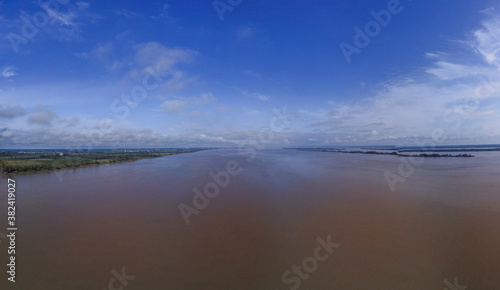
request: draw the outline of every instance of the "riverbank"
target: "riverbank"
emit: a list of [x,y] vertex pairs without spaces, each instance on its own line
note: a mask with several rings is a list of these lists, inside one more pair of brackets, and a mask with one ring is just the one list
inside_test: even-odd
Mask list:
[[47,172],[57,170],[72,169],[109,164],[114,164],[139,160],[143,159],[154,158],[178,154],[195,152],[209,149],[207,148],[184,149],[178,148],[172,149],[111,149],[81,150],[4,150],[0,151],[0,167],[2,174],[7,175],[28,174],[32,173]]
[[[359,151],[361,150],[351,151],[334,149],[320,148],[285,148],[288,149],[293,149],[301,151],[325,152],[345,153],[352,154],[359,154],[382,155],[391,155],[399,157],[426,157],[433,158],[442,157],[446,158],[448,157],[467,158],[474,157],[474,155],[468,154],[458,154],[454,155],[450,154],[439,154],[435,153],[429,154],[425,153],[413,154],[405,154],[400,152],[411,152],[409,151],[395,151],[391,152],[369,151]],[[421,152],[430,152],[428,151],[418,151]]]

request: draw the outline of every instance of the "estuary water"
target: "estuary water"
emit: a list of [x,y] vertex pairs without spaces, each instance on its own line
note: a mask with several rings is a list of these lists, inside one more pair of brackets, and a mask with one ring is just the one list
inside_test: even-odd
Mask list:
[[[221,149],[108,165],[55,172],[15,176],[17,197],[16,283],[7,282],[5,273],[0,289],[164,289],[442,289],[458,283],[472,289],[497,289],[500,283],[500,152],[473,152],[474,158],[426,158],[410,166],[396,156],[277,150],[260,150],[254,159],[236,150]],[[219,194],[211,198],[193,200],[197,191],[203,192],[206,185],[214,181],[209,173],[227,171],[228,164],[241,171],[231,176],[224,189],[218,184]],[[1,178],[1,234],[6,232],[6,214],[7,179]],[[6,263],[8,241],[0,237],[0,259]],[[192,208],[188,225],[179,208],[180,203]],[[397,178],[392,191],[386,180],[387,171]],[[328,248],[325,243],[336,246]]]

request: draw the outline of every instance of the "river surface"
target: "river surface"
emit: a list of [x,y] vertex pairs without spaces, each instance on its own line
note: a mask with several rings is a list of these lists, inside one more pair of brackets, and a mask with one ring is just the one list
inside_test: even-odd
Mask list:
[[[396,156],[314,152],[287,150],[261,150],[254,159],[236,150],[221,149],[108,165],[47,173],[13,176],[17,186],[16,283],[7,282],[4,269],[0,289],[239,289],[453,289],[448,285],[464,285],[471,289],[499,289],[500,278],[500,152],[469,152],[475,158],[427,158],[406,163]],[[211,198],[195,198],[196,190],[203,192],[206,185],[211,183],[211,194],[217,195],[209,172],[227,171],[228,164],[238,173],[230,176],[224,189],[218,184],[218,195]],[[7,197],[7,179],[1,177],[0,233],[6,233]],[[0,236],[0,259],[6,265],[8,241]],[[178,207],[182,204],[192,209],[186,219]],[[386,179],[388,171],[396,180],[392,191]]]

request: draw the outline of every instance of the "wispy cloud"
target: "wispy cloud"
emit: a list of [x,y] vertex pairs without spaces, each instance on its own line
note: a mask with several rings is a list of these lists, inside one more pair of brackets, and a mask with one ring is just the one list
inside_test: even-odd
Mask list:
[[488,63],[496,65],[498,67],[500,64],[500,18],[494,18],[483,22],[483,27],[473,32],[475,38],[472,43],[473,47],[485,58]]
[[124,17],[129,18],[141,17],[141,15],[133,11],[132,11],[125,9],[120,9],[115,11],[116,14]]
[[437,59],[435,58],[440,58],[444,55],[446,54],[440,51],[436,51],[434,52],[428,52],[423,55],[428,58],[432,58]]
[[249,92],[245,90],[239,90],[243,96],[250,98],[253,98],[262,101],[267,101],[271,99],[271,97],[270,96],[259,93],[257,93]]
[[5,66],[2,71],[2,77],[7,79],[13,77],[17,75],[14,68],[10,66]]
[[184,100],[180,100],[176,99],[177,100],[173,100],[165,101],[162,105],[161,103],[160,107],[165,109],[166,111],[170,113],[174,113],[182,111],[187,103],[188,102]]
[[[47,24],[39,25],[39,29],[37,29],[36,38],[32,38],[31,40],[48,38],[66,42],[83,41],[82,32],[82,28],[87,25],[95,22],[102,17],[94,13],[90,12],[90,2],[79,1],[75,3],[70,2],[63,4],[52,5],[49,1],[39,1],[38,5],[43,10],[36,13],[47,14],[45,16],[48,20]],[[35,14],[32,15],[23,10],[20,16],[25,19],[35,21],[36,17],[42,17]],[[24,23],[21,19],[13,20],[12,26],[23,27]]]
[[75,20],[76,16],[73,12],[69,11],[65,13],[52,8],[48,3],[40,3],[40,5],[45,11],[48,15],[51,18],[52,22],[58,22],[64,25],[69,26],[74,26],[76,25]]
[[252,25],[246,25],[238,28],[236,32],[237,38],[241,40],[246,39],[251,37],[256,33],[257,29]]
[[169,11],[170,5],[166,3],[165,2],[162,6],[161,11],[160,9],[159,17],[163,17],[165,18],[170,16],[170,12]]
[[115,49],[115,43],[112,41],[108,41],[103,43],[98,43],[93,49],[88,52],[75,53],[76,56],[81,58],[86,59],[97,61],[101,63],[104,67],[110,71],[117,71],[121,69],[125,66],[126,61],[123,59],[117,59],[114,53]]
[[270,97],[266,95],[258,94],[257,93],[257,98],[262,101],[266,101],[270,100]]
[[152,65],[159,65],[165,69],[170,69],[175,65],[179,63],[192,61],[194,57],[197,53],[193,51],[188,49],[176,48],[169,48],[164,46],[157,42],[149,42],[145,43],[139,44],[135,46],[137,52],[136,55],[136,59],[138,64],[143,66]]
[[94,48],[89,52],[76,53],[77,56],[83,58],[87,59],[91,59],[104,60],[109,56],[113,49],[113,43],[110,41],[108,41],[104,43],[98,43],[95,48]]
[[253,77],[257,79],[262,79],[262,76],[254,70],[249,69],[241,71],[244,72],[242,73],[248,76]]
[[178,48],[172,48],[166,47],[157,42],[149,42],[135,45],[134,48],[136,52],[134,62],[134,66],[126,75],[125,79],[139,79],[150,72],[147,71],[153,69],[160,72],[161,75],[168,78],[171,78],[169,85],[173,86],[176,83],[180,83],[187,80],[188,78],[185,73],[177,68],[177,65],[193,61],[197,53],[194,51],[188,49]]
[[433,67],[426,70],[426,72],[435,76],[443,80],[450,80],[467,77],[474,75],[480,74],[483,69],[479,67],[475,67],[442,61],[437,61],[439,62],[434,63]]
[[81,1],[77,1],[79,2],[76,2],[76,6],[81,10],[84,10],[89,8],[90,7],[90,3]]
[[201,106],[215,102],[216,99],[214,95],[210,93],[203,93],[197,97],[192,97],[188,98],[178,97],[175,99],[166,101],[159,106],[169,113],[173,113],[182,112],[187,109],[190,109],[196,107]]

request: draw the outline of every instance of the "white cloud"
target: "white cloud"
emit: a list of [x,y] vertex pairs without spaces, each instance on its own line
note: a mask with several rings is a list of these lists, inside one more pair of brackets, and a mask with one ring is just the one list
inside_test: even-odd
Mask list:
[[196,97],[190,98],[190,102],[195,106],[203,105],[211,103],[215,101],[216,99],[214,95],[210,93],[203,93],[198,97]]
[[266,101],[270,100],[270,97],[265,95],[259,94],[257,94],[257,98],[262,101]]
[[79,2],[76,2],[77,7],[82,10],[88,9],[88,8],[90,5],[90,3],[81,1],[77,1]]
[[124,17],[131,18],[139,17],[141,16],[137,13],[136,12],[125,9],[120,9],[115,11],[116,14]]
[[7,79],[13,77],[17,75],[17,74],[14,69],[14,68],[10,66],[7,66],[3,68],[2,73],[2,77]]
[[58,22],[64,25],[69,26],[74,26],[76,25],[75,21],[76,15],[73,13],[69,11],[65,13],[52,8],[49,4],[48,2],[46,3],[40,3],[41,8],[42,7],[52,20],[52,22]]
[[7,105],[4,107],[4,106],[0,104],[0,120],[3,119],[13,119],[19,117],[20,117],[26,114],[26,110],[20,106],[19,105],[15,106],[11,106]]
[[271,97],[270,96],[258,93],[255,93],[249,92],[245,90],[239,90],[243,96],[250,98],[254,98],[259,100],[262,101],[267,101],[271,99]]
[[29,123],[37,125],[51,126],[53,123],[58,117],[56,113],[51,110],[47,107],[42,105],[37,105],[37,106],[34,113],[32,113],[28,120]]
[[113,50],[114,48],[113,43],[110,41],[103,43],[98,43],[95,48],[93,48],[90,52],[90,53],[85,52],[75,54],[79,57],[86,59],[95,59],[103,61],[107,59]]
[[483,22],[483,27],[473,32],[475,38],[473,44],[476,49],[481,53],[488,63],[498,66],[500,65],[499,61],[500,59],[500,18],[494,18]]
[[[291,129],[276,135],[276,142],[295,144],[314,142],[325,142],[341,144],[350,142],[411,144],[415,138],[431,138],[434,129],[441,128],[446,132],[448,142],[465,142],[498,139],[500,135],[500,62],[498,34],[500,30],[500,22],[495,20],[484,21],[482,27],[474,31],[473,36],[469,41],[476,53],[467,58],[457,57],[447,52],[434,51],[422,55],[432,64],[417,69],[418,73],[407,79],[390,80],[380,85],[379,89],[366,98],[356,102],[329,101],[327,106],[314,109],[309,108],[290,114]],[[106,132],[99,144],[103,146],[130,144],[130,146],[146,146],[180,144],[211,144],[232,144],[251,135],[250,126],[266,122],[264,110],[243,112],[247,109],[221,114],[206,114],[208,105],[216,101],[215,96],[209,92],[189,97],[170,97],[159,106],[164,112],[180,114],[182,118],[171,117],[174,121],[181,120],[182,124],[167,124],[183,134],[169,135],[156,132],[148,128],[133,129],[107,119],[101,122],[77,118],[65,118],[46,108],[39,108],[27,116],[21,107],[0,107],[0,115],[9,125],[0,126],[0,135],[8,142],[22,144],[77,144],[88,139],[81,129]],[[131,86],[141,84],[142,78],[148,73],[147,68],[160,68],[160,75],[164,81],[163,85],[173,88],[183,88],[193,77],[180,68],[185,64],[195,60],[197,53],[188,49],[164,46],[156,42],[133,45],[134,58],[128,62],[131,66],[124,83]],[[113,50],[113,42],[100,44],[85,57],[106,58]],[[243,95],[258,101],[270,101],[270,95],[238,90]],[[13,77],[16,71],[3,69],[2,77]],[[221,126],[215,121],[227,117],[227,121]],[[249,76],[261,77],[253,71],[246,71]],[[159,90],[156,95],[175,95]],[[10,125],[25,122],[25,127]],[[47,125],[53,129],[46,132]],[[370,90],[377,87],[369,84]],[[55,94],[63,98],[65,94]],[[470,62],[475,57],[478,61]]]
[[167,112],[172,113],[179,112],[183,110],[185,105],[187,104],[187,101],[181,100],[169,100],[160,105],[160,107],[165,109]]
[[436,52],[428,52],[423,55],[428,58],[435,59],[441,58],[446,55],[444,52],[438,51],[434,51]]
[[95,129],[102,130],[107,130],[115,126],[115,124],[114,120],[109,119],[105,119],[105,120],[100,121],[95,125],[94,126]]
[[32,129],[30,130],[11,130],[8,128],[0,128],[0,135],[3,146],[12,146],[28,148],[78,148],[89,149],[101,147],[120,147],[124,145],[131,147],[182,147],[225,146],[230,145],[234,146],[237,143],[227,140],[222,136],[207,134],[193,134],[171,135],[157,133],[149,128],[131,129],[133,128],[118,128],[116,127],[109,130],[82,130],[74,132],[59,130]]
[[0,137],[4,138],[8,138],[13,136],[14,134],[14,132],[13,131],[6,128],[2,129],[0,129]]
[[172,113],[183,112],[184,110],[208,104],[213,103],[216,99],[214,95],[210,93],[203,93],[198,97],[192,97],[188,98],[178,97],[175,99],[166,101],[159,106],[162,108],[167,112]]
[[65,120],[67,128],[68,127],[73,127],[79,125],[81,121],[80,120],[80,119],[75,117],[73,118],[72,118]]
[[[91,23],[95,23],[101,17],[88,11],[89,3],[82,1],[77,2],[67,1],[63,3],[50,3],[54,1],[35,1],[40,7],[31,14],[25,11],[21,11],[19,16],[8,23],[9,27],[24,27],[25,24],[23,19],[27,19],[35,23],[41,22],[36,29],[32,36],[37,37],[29,37],[31,41],[37,42],[41,40],[54,39],[64,42],[75,42],[83,40],[82,35],[82,27]],[[12,32],[16,34],[23,32],[14,30]],[[42,18],[46,20],[41,21]],[[2,22],[0,18],[0,23]]]
[[354,103],[342,103],[335,101],[326,102],[333,107],[327,114],[322,108],[314,112],[306,111],[299,111],[300,118],[297,122],[307,122],[308,126],[296,131],[301,136],[312,132],[316,134],[305,141],[326,134],[331,134],[339,144],[352,142],[406,144],[419,140],[431,139],[433,132],[438,129],[442,130],[447,134],[446,142],[476,143],[482,140],[500,140],[500,73],[500,40],[500,23],[497,19],[483,22],[483,27],[475,31],[474,38],[470,43],[478,54],[474,57],[480,57],[487,61],[481,65],[479,61],[472,65],[461,61],[457,57],[454,62],[441,60],[445,54],[448,59],[453,59],[453,55],[442,52],[426,53],[425,57],[436,60],[431,66],[423,69],[428,74],[411,79],[388,80],[373,96]]
[[132,67],[125,76],[122,81],[123,83],[136,82],[141,82],[144,77],[154,71],[157,77],[161,78],[161,87],[169,91],[182,89],[188,84],[196,79],[178,68],[179,65],[192,62],[198,53],[189,49],[179,48],[172,48],[166,47],[157,42],[140,43],[134,46],[135,56]]
[[123,58],[117,58],[114,52],[115,50],[115,43],[112,41],[108,41],[103,43],[99,43],[89,52],[75,53],[76,56],[85,59],[94,60],[100,62],[104,67],[110,71],[117,71],[125,66],[126,62]]
[[490,16],[494,16],[495,12],[495,8],[494,7],[490,7],[479,11],[479,12]]
[[149,42],[147,43],[143,43],[135,46],[137,51],[136,55],[136,59],[139,65],[144,66],[154,66],[159,65],[162,70],[166,70],[170,69],[176,65],[180,63],[190,62],[198,54],[193,51],[188,49],[176,48],[169,48],[164,46],[157,42]]
[[447,62],[439,61],[434,64],[434,66],[426,71],[427,73],[432,74],[439,78],[443,80],[449,80],[466,77],[472,75],[481,73],[481,68]]
[[238,28],[236,33],[239,40],[243,40],[244,39],[249,38],[255,34],[256,33],[256,29],[252,26],[251,25],[247,25]]
[[169,11],[170,5],[166,3],[165,4],[164,3],[160,12],[159,17],[168,18],[169,16]]
[[242,73],[248,76],[253,77],[257,79],[262,79],[262,76],[254,70],[249,69],[241,71],[244,72]]

